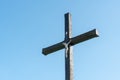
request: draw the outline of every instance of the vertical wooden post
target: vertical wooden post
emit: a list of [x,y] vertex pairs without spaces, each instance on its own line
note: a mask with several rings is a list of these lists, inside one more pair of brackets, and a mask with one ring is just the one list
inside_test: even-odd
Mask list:
[[65,80],[73,80],[73,59],[72,46],[70,44],[71,40],[70,39],[72,36],[72,28],[71,15],[70,13],[66,13],[65,16]]

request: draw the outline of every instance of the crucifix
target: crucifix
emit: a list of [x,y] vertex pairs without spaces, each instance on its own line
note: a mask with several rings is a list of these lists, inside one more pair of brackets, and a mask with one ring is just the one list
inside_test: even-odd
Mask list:
[[54,52],[62,49],[65,48],[65,80],[73,80],[73,59],[72,56],[73,58],[72,54],[73,56],[72,47],[73,46],[81,42],[88,40],[92,38],[98,37],[98,33],[96,29],[94,29],[90,31],[85,33],[72,38],[72,31],[70,30],[72,30],[71,15],[70,13],[67,13],[64,15],[65,19],[65,37],[64,41],[58,43],[46,48],[43,48],[42,53],[45,55],[47,55]]

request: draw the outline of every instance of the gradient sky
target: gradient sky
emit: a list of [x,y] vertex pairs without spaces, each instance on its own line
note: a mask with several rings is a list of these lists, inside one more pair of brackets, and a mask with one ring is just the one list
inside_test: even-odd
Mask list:
[[68,12],[72,13],[72,29],[73,37],[86,32],[95,28],[97,28],[99,32],[100,37],[92,39],[88,41],[78,44],[74,46],[74,80],[120,80],[120,35],[119,37],[120,31],[120,0],[0,0],[0,80],[65,80],[64,71],[64,50],[60,50],[45,57],[42,53],[42,48],[44,48],[64,40],[64,14]]

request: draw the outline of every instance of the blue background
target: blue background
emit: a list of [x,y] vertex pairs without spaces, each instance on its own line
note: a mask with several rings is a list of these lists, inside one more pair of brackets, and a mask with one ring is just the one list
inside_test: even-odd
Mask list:
[[41,53],[43,48],[47,47],[54,44],[64,40],[64,14],[68,12],[72,13],[72,21],[73,37],[93,29],[96,28],[98,29],[100,37],[78,44],[74,46],[74,80],[120,80],[120,35],[119,37],[120,31],[120,0],[0,0],[0,80],[64,80],[64,50],[59,51],[51,54],[47,56],[45,56]]

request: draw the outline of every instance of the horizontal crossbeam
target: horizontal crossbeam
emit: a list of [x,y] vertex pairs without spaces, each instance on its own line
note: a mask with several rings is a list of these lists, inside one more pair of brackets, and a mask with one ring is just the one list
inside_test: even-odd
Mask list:
[[85,33],[72,38],[71,40],[71,44],[72,46],[78,43],[88,40],[92,38],[100,36],[98,35],[98,31],[95,29],[94,29],[90,31]]
[[[76,45],[76,44],[90,39],[96,37],[98,37],[98,33],[96,29],[94,29],[90,31],[85,33],[72,38],[71,39],[71,43],[70,44],[71,46]],[[47,48],[43,48],[42,53],[45,55],[47,55],[51,53],[62,49],[66,47],[63,45],[64,41],[61,42],[56,44],[48,47]]]
[[46,55],[59,50],[64,48],[63,42],[59,42],[61,43],[58,43],[54,45],[50,46],[46,48],[43,48],[42,52],[45,56]]

